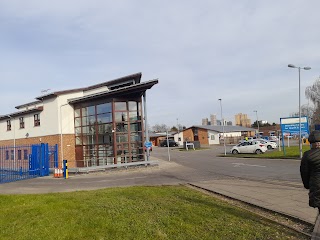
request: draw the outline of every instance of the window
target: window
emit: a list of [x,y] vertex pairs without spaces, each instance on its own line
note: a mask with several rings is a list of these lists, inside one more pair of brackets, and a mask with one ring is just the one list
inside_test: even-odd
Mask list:
[[9,152],[10,151],[6,150],[6,160],[9,160]]
[[11,131],[11,120],[7,120],[7,131]]
[[213,135],[211,135],[211,140],[215,140],[215,136]]
[[11,150],[11,160],[14,160],[14,150]]
[[24,128],[24,119],[25,118],[21,117],[19,118],[20,128]]
[[21,150],[18,150],[18,160],[21,160],[22,155]]
[[24,160],[28,160],[28,150],[25,149],[24,152]]
[[40,126],[40,118],[39,114],[35,114],[34,117],[34,126]]

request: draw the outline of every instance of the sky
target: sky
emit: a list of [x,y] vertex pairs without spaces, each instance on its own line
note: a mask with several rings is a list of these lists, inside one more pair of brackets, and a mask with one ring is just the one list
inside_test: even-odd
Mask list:
[[304,94],[306,86],[311,86],[320,75],[320,33],[319,29],[320,15],[320,0],[300,0],[243,0],[239,1],[229,0],[177,0],[171,1],[151,0],[82,0],[54,1],[32,0],[25,1],[9,0],[0,0],[0,64],[1,94],[0,115],[8,114],[16,111],[15,107],[33,101],[47,89],[51,92],[89,86],[135,73],[142,72],[142,82],[158,78],[159,83],[147,92],[148,125],[164,124],[171,126],[179,124],[188,127],[201,124],[203,118],[210,118],[210,114],[217,114],[217,119],[221,119],[221,112],[226,121],[235,121],[234,115],[238,113],[247,114],[251,121],[262,120],[279,123],[279,119],[299,110],[299,69],[287,68],[290,63],[300,67],[311,66],[311,71],[301,70],[300,86],[301,96],[301,105],[309,103]]

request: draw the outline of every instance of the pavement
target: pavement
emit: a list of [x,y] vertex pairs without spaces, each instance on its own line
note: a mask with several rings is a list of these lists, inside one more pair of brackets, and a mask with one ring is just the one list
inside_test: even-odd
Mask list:
[[157,162],[156,166],[111,170],[98,173],[70,175],[69,179],[55,178],[51,176],[19,181],[10,183],[0,184],[0,194],[38,194],[58,192],[65,192],[97,189],[111,187],[137,186],[172,185],[189,183],[196,186],[236,199],[299,219],[306,222],[313,224],[317,214],[317,210],[308,206],[308,191],[298,183],[279,181],[254,181],[235,178],[215,178],[208,180],[201,179],[201,176],[190,181],[189,175],[194,174],[195,169],[187,168],[176,163],[158,159],[151,159]]

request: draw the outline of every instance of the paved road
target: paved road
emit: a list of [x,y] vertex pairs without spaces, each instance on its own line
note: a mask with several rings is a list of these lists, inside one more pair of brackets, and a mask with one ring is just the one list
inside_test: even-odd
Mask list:
[[[218,155],[224,153],[224,148],[221,146],[215,146],[205,150],[195,151],[191,150],[187,151],[180,151],[176,148],[170,148],[170,160],[184,166],[201,172],[201,175],[207,179],[229,177],[234,177],[260,181],[265,180],[273,180],[298,183],[302,186],[299,170],[300,160],[288,159],[263,159],[245,158],[223,157],[215,157]],[[152,154],[152,156],[165,160],[168,160],[168,148],[154,147]],[[229,153],[230,146],[227,146],[227,150]],[[194,176],[190,176],[190,180],[192,180]]]

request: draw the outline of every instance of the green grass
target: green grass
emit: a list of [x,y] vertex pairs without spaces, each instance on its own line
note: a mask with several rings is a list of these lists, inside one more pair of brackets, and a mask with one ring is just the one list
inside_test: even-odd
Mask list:
[[229,205],[212,197],[183,186],[166,186],[164,187],[141,187],[119,188],[77,192],[34,195],[0,195],[1,212],[0,217],[0,239],[30,240],[43,239],[148,239],[229,239],[241,239],[245,240],[256,239],[307,239],[302,236],[263,218],[241,209]]
[[[299,146],[291,146],[289,147],[285,146],[285,155],[281,146],[281,151],[278,150],[278,147],[277,149],[269,150],[266,152],[262,154],[238,154],[234,155],[230,153],[227,154],[228,157],[233,156],[233,157],[252,158],[262,158],[281,159],[300,159],[299,148]],[[303,153],[308,150],[310,150],[310,146],[308,145],[303,145],[302,147],[302,151]],[[221,154],[220,157],[224,157],[225,156]]]

